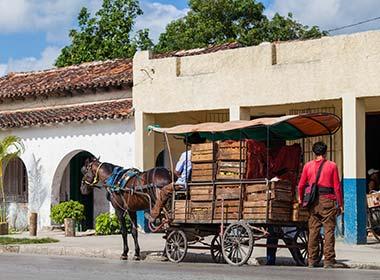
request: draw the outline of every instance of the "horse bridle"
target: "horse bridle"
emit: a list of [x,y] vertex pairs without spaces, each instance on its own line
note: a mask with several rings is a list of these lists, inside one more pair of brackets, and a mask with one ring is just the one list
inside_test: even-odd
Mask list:
[[[83,182],[89,186],[92,187],[96,187],[96,185],[99,181],[99,171],[103,163],[100,163],[98,167],[97,168],[95,175],[92,182],[88,182],[85,178],[86,177],[83,177],[82,182]],[[94,159],[88,166],[86,170],[86,174],[91,168],[92,170],[92,166],[95,161]]]

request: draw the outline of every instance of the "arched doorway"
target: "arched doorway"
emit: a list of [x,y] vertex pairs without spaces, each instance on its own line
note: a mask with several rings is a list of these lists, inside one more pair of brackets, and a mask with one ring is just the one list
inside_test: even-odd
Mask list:
[[83,150],[74,150],[66,155],[59,164],[55,172],[52,185],[51,201],[53,205],[63,201],[73,200],[81,202],[85,207],[86,220],[81,223],[81,230],[93,229],[95,225],[95,219],[99,214],[111,211],[110,210],[110,204],[106,198],[106,193],[105,189],[95,189],[89,196],[80,194],[80,186],[83,176],[80,170],[87,158],[95,156],[91,153]]
[[18,156],[8,162],[4,169],[4,179],[3,177],[5,199],[6,203],[7,211],[8,221],[11,227],[17,229],[23,229],[27,228],[28,198],[28,184],[27,171],[24,163]]
[[93,156],[92,154],[86,151],[81,151],[72,157],[69,162],[66,166],[62,176],[62,179],[60,184],[59,201],[60,202],[71,200],[78,201],[85,206],[85,213],[86,219],[81,223],[80,228],[82,230],[92,229],[94,225],[94,194],[92,193],[89,195],[81,195],[80,188],[81,182],[83,175],[81,172],[81,168],[84,164],[85,160]]

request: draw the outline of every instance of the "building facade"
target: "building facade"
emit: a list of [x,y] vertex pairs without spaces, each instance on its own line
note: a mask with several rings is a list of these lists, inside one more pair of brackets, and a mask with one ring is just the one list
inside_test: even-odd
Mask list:
[[10,162],[4,171],[6,197],[10,226],[19,229],[27,227],[28,212],[38,212],[38,228],[52,225],[50,214],[51,206],[63,201],[77,200],[85,204],[86,222],[82,224],[82,229],[93,228],[96,216],[111,209],[104,190],[95,190],[93,195],[82,196],[79,189],[82,176],[80,171],[85,159],[94,156],[121,166],[132,167],[134,163],[134,128],[131,87],[132,85],[131,60],[116,60],[107,62],[87,64],[38,72],[10,74],[0,79],[0,98],[2,102],[0,106],[0,138],[12,134],[20,137],[25,147],[25,152],[16,160]]
[[[242,120],[262,116],[274,116],[299,113],[328,111],[336,114],[342,118],[343,127],[332,139],[333,158],[340,167],[344,191],[345,212],[344,217],[344,234],[347,242],[358,244],[366,243],[366,169],[380,166],[380,150],[375,142],[380,118],[380,85],[378,78],[380,71],[380,32],[368,32],[342,36],[326,37],[316,40],[279,43],[264,43],[259,46],[240,48],[233,44],[224,45],[222,49],[204,49],[159,56],[147,51],[135,54],[133,65],[133,101],[135,112],[136,142],[136,163],[141,167],[146,168],[153,165],[156,157],[163,147],[159,136],[148,136],[144,128],[148,125],[154,123],[164,127],[173,125],[218,119],[223,120]],[[183,147],[178,140],[173,149],[177,156]],[[309,145],[317,139],[309,139]]]
[[[133,61],[123,60],[89,64],[26,74],[12,74],[0,80],[0,117],[1,135],[16,134],[24,140],[26,150],[12,174],[27,174],[27,189],[20,182],[12,183],[19,192],[27,190],[28,209],[40,212],[40,226],[51,225],[49,215],[51,204],[73,197],[77,198],[71,188],[75,183],[74,173],[83,158],[89,155],[101,156],[102,160],[128,167],[132,166],[142,169],[147,169],[157,165],[157,159],[164,149],[164,141],[160,135],[148,135],[147,125],[156,124],[165,127],[174,125],[212,121],[244,120],[265,116],[277,116],[310,112],[331,112],[342,118],[342,129],[332,138],[322,137],[330,146],[332,159],[337,162],[343,182],[345,210],[344,217],[344,235],[347,242],[357,244],[366,243],[366,171],[370,168],[380,168],[380,148],[377,144],[380,122],[380,85],[378,78],[380,71],[380,32],[367,32],[342,36],[326,37],[316,40],[275,43],[266,43],[252,47],[240,47],[236,42],[202,49],[161,54],[157,54],[147,51],[136,53]],[[109,211],[109,204],[105,203],[103,194],[95,194],[93,201],[94,209],[90,216],[103,211]],[[172,150],[175,161],[184,148],[182,141],[172,138]],[[305,141],[305,159],[312,159],[311,145],[319,139],[312,138]],[[164,164],[169,165],[164,155]],[[37,180],[39,171],[42,176]]]

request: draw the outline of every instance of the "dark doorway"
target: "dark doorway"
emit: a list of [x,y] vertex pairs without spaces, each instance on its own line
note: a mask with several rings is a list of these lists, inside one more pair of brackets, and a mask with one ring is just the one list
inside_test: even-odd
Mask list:
[[81,167],[83,166],[86,159],[93,156],[90,152],[83,151],[74,156],[70,161],[69,165],[70,167],[70,199],[75,201],[79,201],[81,203],[85,206],[85,213],[86,219],[82,222],[79,229],[84,231],[88,229],[94,229],[94,217],[93,219],[94,211],[94,199],[93,192],[89,195],[82,195],[80,191],[80,187],[83,176],[81,172]]
[[369,170],[371,168],[380,169],[380,132],[380,113],[375,114],[367,114],[366,117],[366,144],[365,142],[366,148],[366,170]]

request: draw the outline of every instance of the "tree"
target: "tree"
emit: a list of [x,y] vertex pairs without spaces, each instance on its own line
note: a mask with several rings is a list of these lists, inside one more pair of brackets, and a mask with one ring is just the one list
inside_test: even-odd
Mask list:
[[24,146],[20,138],[16,136],[7,136],[2,140],[0,142],[0,191],[2,199],[1,203],[0,212],[0,223],[6,223],[6,214],[5,195],[3,181],[3,168],[7,165],[9,161],[19,156],[24,150]]
[[79,30],[73,29],[68,33],[71,40],[71,44],[63,48],[55,63],[56,66],[61,67],[85,62],[121,58],[132,58],[137,49],[149,49],[154,45],[149,38],[149,30],[146,29],[138,31],[135,38],[130,38],[132,33],[136,17],[143,13],[140,8],[138,0],[103,0],[102,6],[93,18],[85,7],[81,10],[78,16],[78,20]]
[[316,25],[310,28],[295,21],[290,13],[285,17],[275,14],[273,18],[269,19],[263,13],[265,8],[263,4],[255,0],[190,0],[189,3],[190,10],[186,16],[180,19],[173,21],[167,25],[165,32],[160,35],[158,43],[154,49],[159,52],[163,52],[184,49],[189,49],[203,47],[214,44],[219,44],[231,41],[237,41],[246,46],[257,45],[265,41],[269,42],[302,39],[319,38],[327,33],[321,32]]

